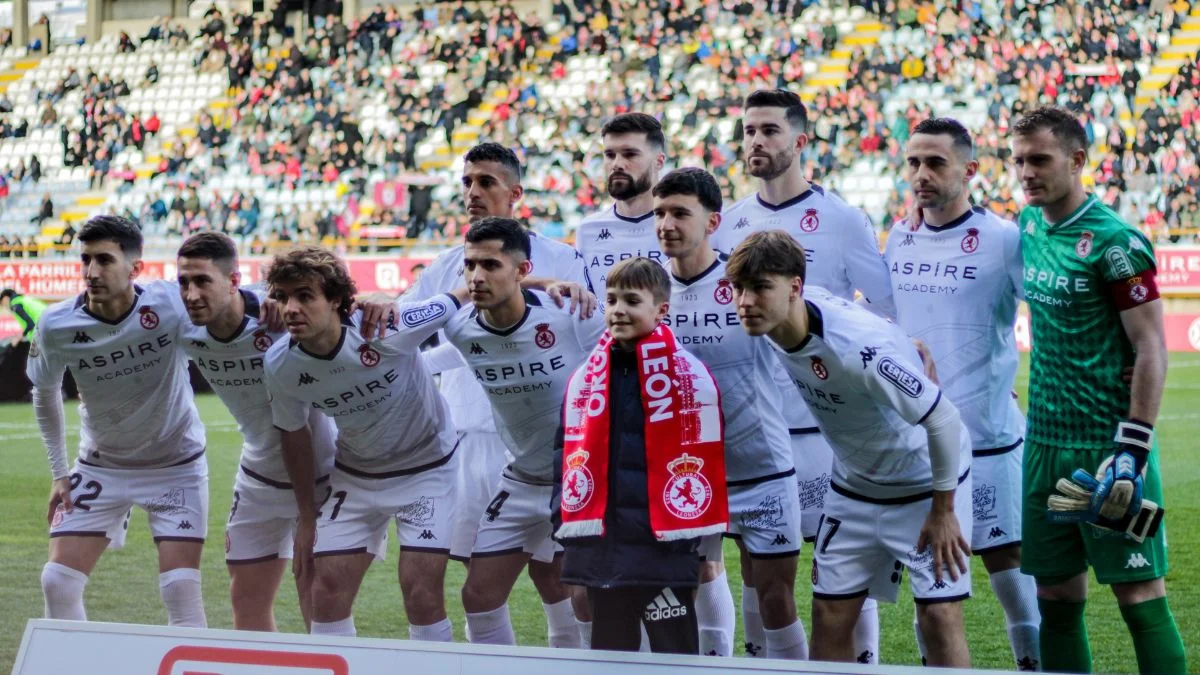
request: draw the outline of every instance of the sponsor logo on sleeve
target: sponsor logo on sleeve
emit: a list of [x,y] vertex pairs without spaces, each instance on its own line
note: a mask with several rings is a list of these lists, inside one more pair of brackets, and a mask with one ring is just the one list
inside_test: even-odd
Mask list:
[[437,319],[446,313],[446,307],[443,303],[437,302],[432,302],[416,307],[407,309],[402,312],[401,319],[405,326],[412,328],[426,324]]
[[890,382],[905,395],[917,399],[924,391],[924,385],[920,378],[895,361],[890,357],[885,357],[878,362],[877,369],[880,375]]
[[1117,246],[1111,246],[1104,252],[1104,258],[1109,268],[1110,273],[1113,279],[1120,279],[1133,276],[1135,273],[1133,265],[1125,250]]

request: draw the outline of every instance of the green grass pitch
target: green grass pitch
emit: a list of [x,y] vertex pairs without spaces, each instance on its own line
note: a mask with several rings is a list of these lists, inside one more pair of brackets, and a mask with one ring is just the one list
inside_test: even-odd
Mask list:
[[[0,451],[4,468],[0,475],[0,561],[0,668],[10,669],[27,619],[43,615],[39,576],[47,554],[45,512],[49,481],[47,465],[30,406],[26,405],[0,405]],[[1200,568],[1192,557],[1200,548],[1200,461],[1195,459],[1193,442],[1200,437],[1200,355],[1174,353],[1159,426],[1172,562],[1168,583],[1172,606],[1194,666],[1200,663]],[[89,619],[100,621],[165,624],[165,612],[159,600],[156,559],[142,512],[136,511],[125,549],[106,553],[85,591]],[[222,544],[240,438],[230,416],[214,396],[201,397],[198,404],[208,428],[211,504],[209,539],[203,558],[203,588],[210,627],[232,627]],[[393,535],[387,563],[373,565],[354,610],[360,636],[407,638],[395,567],[398,553]],[[1002,612],[992,595],[983,566],[976,560],[973,567],[975,597],[966,603],[967,634],[976,667],[1004,668],[1012,666]],[[1088,621],[1097,672],[1133,672],[1136,668],[1132,647],[1110,592],[1093,584]],[[882,656],[885,663],[918,663],[911,627],[913,607],[906,583],[899,604],[881,606]],[[544,616],[529,579],[523,577],[510,602],[519,643],[527,645],[545,645]],[[461,564],[450,563],[445,595],[457,641],[464,640],[464,620],[458,594],[465,573]],[[303,631],[293,588],[285,581],[276,608],[281,631]],[[810,593],[807,581],[812,549],[804,548],[796,590],[801,617],[809,624]],[[727,547],[726,557],[736,602],[741,594],[735,550]],[[71,443],[76,443],[77,416],[70,404]],[[1027,383],[1024,366],[1016,385],[1023,398]]]

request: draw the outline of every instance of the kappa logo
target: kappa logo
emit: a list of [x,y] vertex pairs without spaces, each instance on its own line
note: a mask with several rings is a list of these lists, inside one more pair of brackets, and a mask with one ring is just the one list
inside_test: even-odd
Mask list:
[[861,350],[860,353],[863,368],[866,369],[871,361],[872,361],[877,354],[879,348],[868,346]]
[[914,237],[910,234],[906,234],[903,240],[899,245],[901,247],[912,246],[916,245]]
[[470,354],[475,355],[487,354],[487,352],[480,344],[476,342],[472,342],[469,350]]
[[608,228],[603,228],[599,233],[596,240],[608,240],[612,238],[612,235]]
[[932,586],[932,590],[943,590],[947,588],[947,583],[941,579],[937,579]]
[[73,343],[77,344],[84,343],[91,343],[95,340],[85,331],[77,331],[73,339]]
[[428,529],[424,529],[418,537],[419,539],[426,540],[437,540],[436,536]]
[[177,526],[177,530],[190,530],[194,529],[193,525],[187,520],[182,520]]
[[786,545],[791,543],[790,540],[783,534],[781,533],[776,535],[772,542],[771,546],[779,546]]
[[877,369],[880,375],[892,383],[903,393],[912,398],[919,398],[924,391],[924,386],[920,378],[906,369],[890,357],[885,357],[878,362]]
[[1126,564],[1125,569],[1138,569],[1150,566],[1149,561],[1145,558],[1143,554],[1139,552],[1136,552],[1131,554]]
[[649,622],[665,620],[688,616],[688,609],[678,598],[674,593],[671,588],[667,587],[648,604],[644,611],[644,620]]
[[159,317],[151,307],[144,307],[139,309],[140,317],[140,323],[142,327],[150,331],[159,325]]
[[266,352],[273,344],[273,338],[269,335],[265,329],[259,329],[254,334],[253,346],[260,352]]
[[297,386],[301,386],[313,383],[320,381],[306,372],[302,372],[299,377],[298,384]]
[[407,309],[402,312],[401,319],[405,326],[412,328],[428,323],[437,319],[446,314],[447,310],[445,305],[439,302],[432,302],[413,308]]
[[[744,229],[750,225],[748,218],[743,216],[736,222],[733,229]],[[749,646],[749,643],[746,644]]]
[[994,539],[999,538],[1006,535],[1006,532],[997,526],[992,528],[991,529],[988,535],[988,539]]
[[191,340],[192,345],[197,348],[200,349],[208,350],[209,348],[206,342],[202,340]]
[[758,655],[762,651],[763,647],[747,640],[744,644],[745,653],[749,656],[753,657]]
[[866,664],[870,664],[875,656],[873,652],[869,650],[865,650],[856,657],[858,663]]

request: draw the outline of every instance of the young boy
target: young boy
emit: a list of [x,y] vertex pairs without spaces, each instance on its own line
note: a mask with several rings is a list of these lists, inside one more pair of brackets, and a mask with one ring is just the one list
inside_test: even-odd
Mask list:
[[728,523],[728,500],[725,487],[723,424],[716,382],[698,358],[682,349],[663,320],[669,308],[670,280],[663,266],[640,256],[614,266],[607,279],[605,318],[608,328],[585,363],[571,376],[563,411],[561,455],[556,463],[556,492],[551,504],[565,552],[562,581],[586,587],[593,620],[591,648],[637,652],[640,642],[639,621],[645,626],[652,652],[698,654],[698,632],[692,596],[699,580],[698,542],[700,536],[724,532]]

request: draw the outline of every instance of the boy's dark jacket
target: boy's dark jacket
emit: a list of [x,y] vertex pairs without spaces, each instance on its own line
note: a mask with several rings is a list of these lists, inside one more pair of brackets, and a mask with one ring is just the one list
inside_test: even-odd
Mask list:
[[[698,538],[664,543],[655,539],[650,528],[643,410],[636,356],[613,345],[608,399],[611,403],[609,441],[609,483],[604,536],[560,540],[565,550],[562,581],[569,584],[602,588],[639,586],[658,587],[693,587],[698,584],[699,558],[697,552]],[[556,453],[554,488],[551,509],[555,530],[561,523],[562,443],[563,430],[560,422]]]

